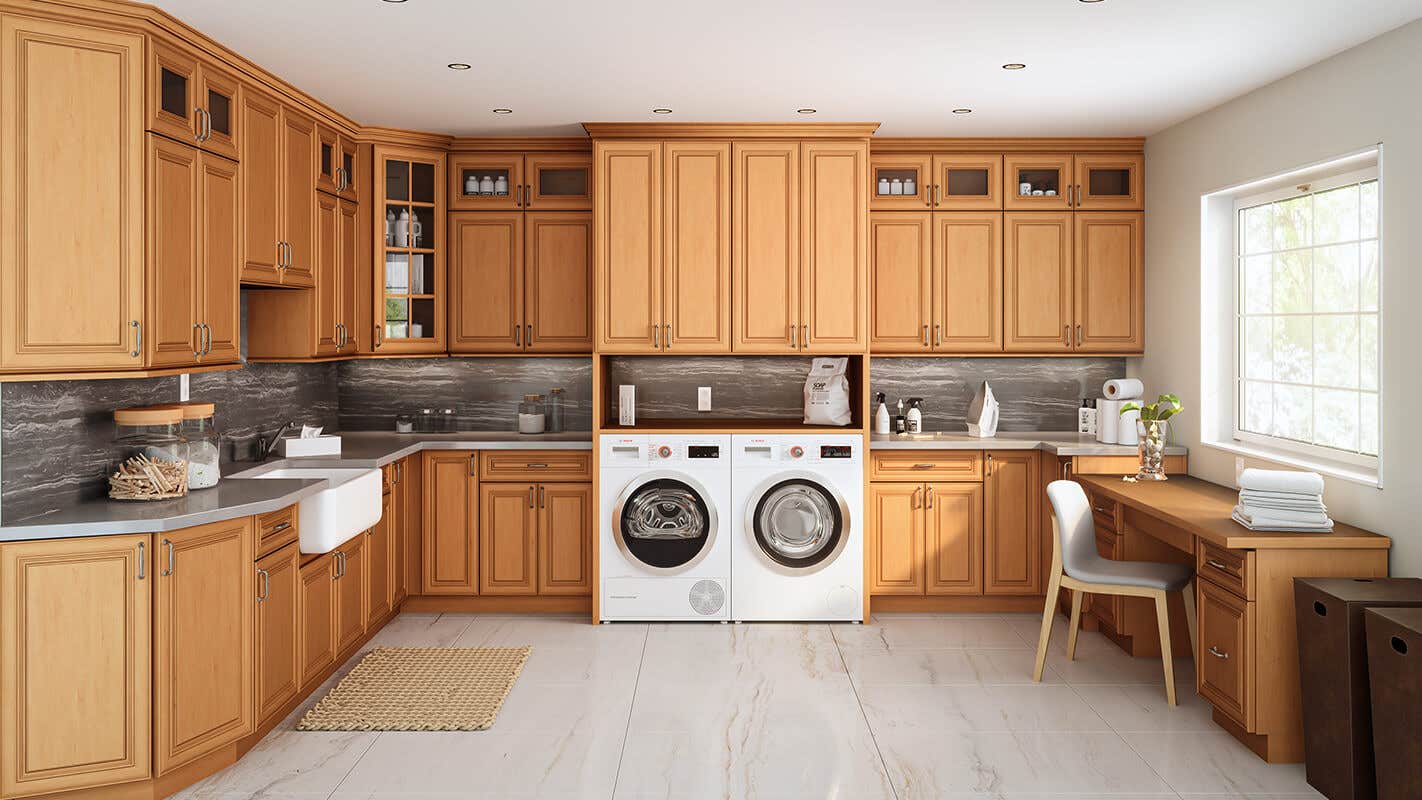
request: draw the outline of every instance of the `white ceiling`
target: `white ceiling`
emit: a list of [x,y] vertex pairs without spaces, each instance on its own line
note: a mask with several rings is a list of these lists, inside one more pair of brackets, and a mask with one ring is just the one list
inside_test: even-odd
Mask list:
[[[694,3],[683,0],[310,0],[155,0],[163,8],[360,122],[457,135],[581,135],[581,121],[883,121],[879,136],[1021,135],[1146,135],[1422,16],[1422,0],[977,0],[728,0]],[[448,62],[468,62],[474,68],[460,73],[446,68]],[[1028,69],[1012,72],[1000,68],[1006,62],[1026,62]],[[674,109],[670,116],[649,113],[654,106]],[[818,108],[814,116],[797,115],[800,106]],[[512,108],[513,115],[493,115],[494,107]],[[973,114],[953,115],[956,107],[971,107]]]

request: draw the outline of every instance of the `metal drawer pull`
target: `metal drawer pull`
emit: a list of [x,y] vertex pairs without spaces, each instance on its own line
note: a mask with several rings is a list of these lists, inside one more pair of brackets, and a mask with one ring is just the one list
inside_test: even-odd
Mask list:
[[137,546],[137,559],[138,563],[137,580],[145,580],[145,542],[139,542]]
[[281,531],[285,530],[291,527],[290,522],[285,522],[285,521],[278,524],[272,528],[271,533],[277,533]]
[[203,323],[203,327],[205,335],[205,345],[204,354],[210,354],[212,349],[212,335],[210,325]]
[[262,602],[269,597],[270,583],[269,574],[267,570],[258,568],[257,572],[261,576],[263,583],[263,587],[261,592],[257,598],[257,602]]
[[1104,508],[1096,506],[1093,506],[1093,510],[1098,513],[1103,514],[1110,514],[1111,512]]
[[1225,564],[1213,559],[1206,560],[1206,565],[1223,571],[1232,572],[1231,568]]
[[175,548],[171,540],[164,539],[163,544],[167,549],[167,566],[165,570],[161,572],[161,576],[168,576],[173,574],[175,565]]
[[1226,653],[1219,650],[1215,646],[1211,646],[1208,651],[1212,655],[1222,660],[1228,660],[1230,656]]
[[529,463],[525,465],[528,468],[547,468],[549,464],[543,463]]
[[936,463],[919,463],[913,465],[913,469],[930,469],[936,467]]

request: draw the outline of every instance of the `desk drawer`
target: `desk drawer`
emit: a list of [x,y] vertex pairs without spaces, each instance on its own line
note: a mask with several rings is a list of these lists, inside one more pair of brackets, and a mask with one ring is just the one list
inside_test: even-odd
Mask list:
[[285,508],[256,516],[257,540],[257,556],[260,558],[298,539],[297,516],[298,506],[294,504]]
[[483,451],[480,458],[480,479],[486,481],[546,482],[553,481],[590,481],[592,477],[592,455],[590,451]]
[[1254,600],[1256,596],[1255,564],[1256,554],[1253,550],[1234,550],[1226,549],[1202,540],[1198,551],[1196,572],[1198,576],[1205,578],[1247,600]]
[[1256,604],[1245,600],[1209,581],[1199,581],[1198,586],[1198,606],[1199,668],[1197,680],[1199,692],[1219,711],[1252,732],[1256,730],[1254,701],[1255,689],[1254,639],[1256,634]]
[[941,451],[904,450],[875,452],[871,454],[871,480],[887,481],[944,482],[977,482],[983,480],[983,454],[979,451]]
[[1118,522],[1118,503],[1110,498],[1087,491],[1088,498],[1097,530],[1105,529],[1113,533],[1120,533]]

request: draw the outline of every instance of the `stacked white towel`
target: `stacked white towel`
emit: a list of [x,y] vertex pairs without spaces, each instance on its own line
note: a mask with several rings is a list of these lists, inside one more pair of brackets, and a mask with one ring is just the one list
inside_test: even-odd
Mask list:
[[1333,530],[1333,523],[1322,500],[1323,480],[1318,473],[1276,470],[1245,469],[1239,477],[1239,502],[1233,510],[1233,519],[1248,528],[1256,531],[1327,532]]

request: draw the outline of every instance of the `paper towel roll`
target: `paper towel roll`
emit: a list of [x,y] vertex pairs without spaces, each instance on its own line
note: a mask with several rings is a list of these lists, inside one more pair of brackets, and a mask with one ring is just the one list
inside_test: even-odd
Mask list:
[[1142,381],[1138,379],[1123,378],[1106,381],[1103,386],[1103,391],[1106,398],[1116,400],[1131,400],[1140,399],[1143,395],[1144,389]]
[[1116,439],[1118,444],[1136,446],[1139,441],[1138,424],[1140,412],[1137,408],[1119,415]]
[[1097,401],[1098,414],[1097,431],[1097,441],[1106,444],[1117,444],[1117,431],[1119,411],[1123,401],[1102,398]]

